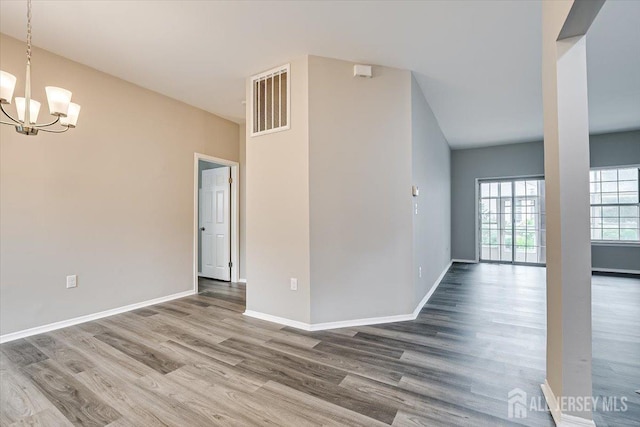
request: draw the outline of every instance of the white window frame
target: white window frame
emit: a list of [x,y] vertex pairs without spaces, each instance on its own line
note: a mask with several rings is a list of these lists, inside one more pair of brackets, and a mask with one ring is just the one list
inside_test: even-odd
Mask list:
[[[290,129],[291,93],[291,83],[290,62],[281,66],[276,67],[251,77],[251,137],[259,136],[288,130]],[[255,82],[265,78],[273,74],[285,71],[287,75],[286,88],[286,103],[287,101],[286,110],[286,125],[262,131],[254,132],[255,107],[254,103],[255,101]]]
[[[599,246],[640,246],[640,240],[616,240],[590,239],[592,245]],[[640,169],[640,164],[632,164],[630,165],[607,166],[601,167],[591,167],[590,170],[591,171],[614,170],[636,168]],[[591,233],[591,208],[595,206],[616,206],[618,207],[628,205],[636,205],[640,208],[640,192],[639,195],[639,203],[635,204],[619,204],[621,203],[613,204],[590,204],[590,235]],[[591,184],[591,180],[589,177],[589,184]],[[640,185],[640,179],[639,181],[639,187]]]

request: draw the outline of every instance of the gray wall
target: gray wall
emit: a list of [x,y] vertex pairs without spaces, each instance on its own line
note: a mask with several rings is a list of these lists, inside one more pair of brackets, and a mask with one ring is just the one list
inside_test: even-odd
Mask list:
[[316,323],[405,314],[412,312],[414,307],[412,263],[411,132],[411,76],[409,71],[377,66],[373,67],[374,78],[353,78],[353,62],[310,56],[309,64],[309,141],[311,268],[311,322]]
[[592,167],[602,167],[632,165],[640,165],[640,130],[635,131],[612,133],[590,136],[590,162]]
[[[428,103],[416,79],[412,75],[411,84],[411,92],[412,170],[413,184],[419,187],[420,195],[412,201],[418,204],[418,214],[413,214],[413,266],[414,288],[414,308],[419,303],[431,288],[451,259],[450,247],[451,241],[451,195],[450,148]],[[419,276],[419,267],[422,267],[422,277]]]
[[[542,142],[530,142],[474,149],[452,150],[452,208],[451,213],[452,259],[474,260],[476,251],[475,234],[475,179],[544,174],[544,152]],[[591,167],[608,167],[640,164],[640,131],[631,131],[590,136]],[[640,270],[640,246],[606,246],[594,244],[592,248],[592,264],[594,268]]]
[[[590,136],[590,161],[592,167],[605,167],[631,165],[640,165],[640,130],[634,131],[595,135]],[[640,246],[608,246],[592,244],[592,266],[596,268],[630,270],[640,270]]]
[[452,177],[451,181],[452,189],[451,227],[452,259],[475,260],[476,256],[475,205],[475,179],[480,178],[486,178],[507,177],[529,175],[542,175],[544,171],[544,155],[542,142],[531,142],[474,149],[452,150]]

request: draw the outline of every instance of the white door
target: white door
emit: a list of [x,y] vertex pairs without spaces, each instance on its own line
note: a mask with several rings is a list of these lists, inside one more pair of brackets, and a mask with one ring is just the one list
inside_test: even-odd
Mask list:
[[201,276],[226,281],[230,281],[230,167],[222,167],[202,171],[202,187],[199,191],[200,218],[199,222],[201,247]]

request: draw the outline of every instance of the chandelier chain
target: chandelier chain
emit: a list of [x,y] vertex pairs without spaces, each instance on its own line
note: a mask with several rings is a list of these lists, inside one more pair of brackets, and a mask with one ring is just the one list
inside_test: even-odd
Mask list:
[[28,0],[27,3],[27,59],[29,63],[31,60],[31,48],[32,28],[31,21],[32,17],[31,0]]

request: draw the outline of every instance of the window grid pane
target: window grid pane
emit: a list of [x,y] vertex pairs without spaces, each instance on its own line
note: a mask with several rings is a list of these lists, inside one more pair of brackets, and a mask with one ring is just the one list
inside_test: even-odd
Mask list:
[[640,169],[636,167],[630,168],[622,168],[606,169],[590,171],[591,230],[591,239],[595,241],[621,241],[636,242],[640,241],[640,186],[639,181]]

